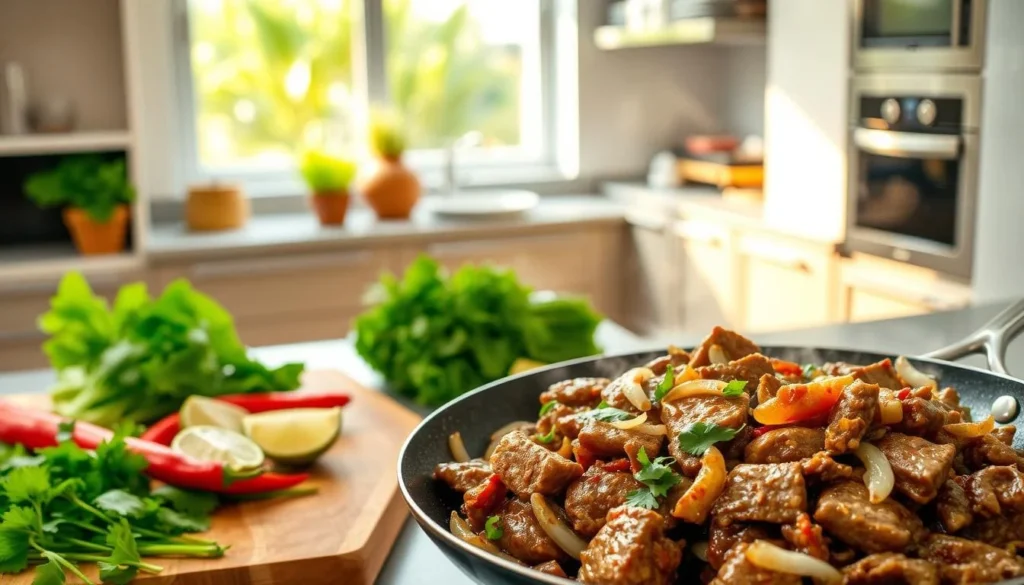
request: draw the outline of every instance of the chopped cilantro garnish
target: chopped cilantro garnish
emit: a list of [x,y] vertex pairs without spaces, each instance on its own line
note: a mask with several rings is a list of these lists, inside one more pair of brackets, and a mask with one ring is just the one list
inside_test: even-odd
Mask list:
[[670,466],[675,460],[670,457],[659,457],[651,462],[644,448],[641,448],[637,454],[637,458],[642,468],[633,475],[636,480],[644,484],[644,488],[632,491],[627,496],[627,504],[648,509],[658,508],[658,502],[657,498],[666,496],[671,488],[680,482],[682,478],[672,470]]
[[606,401],[602,399],[599,404],[598,403],[597,409],[601,409],[610,407],[610,406]]
[[492,541],[499,540],[504,535],[503,530],[500,525],[500,516],[494,515],[487,518],[485,525],[485,533],[487,538]]
[[727,384],[722,391],[723,395],[729,397],[733,397],[740,396],[743,392],[747,384],[747,380],[734,380],[727,383]]
[[702,456],[714,443],[733,439],[743,427],[736,429],[720,426],[713,423],[695,422],[686,426],[678,437],[680,447],[686,452],[696,456]]
[[648,488],[642,488],[641,489],[633,490],[628,493],[625,503],[630,506],[650,509],[654,509],[658,508],[659,504],[657,500]]
[[576,414],[577,420],[584,421],[592,420],[604,422],[609,422],[630,420],[635,416],[623,410],[606,406]]
[[542,405],[539,411],[539,417],[543,417],[556,407],[559,403],[553,400]]
[[666,370],[664,377],[658,385],[655,392],[654,398],[655,402],[659,402],[674,386],[675,374],[675,370],[673,366],[669,365]]
[[813,379],[816,373],[820,369],[816,365],[811,363],[807,363],[802,366],[803,377],[809,379]]
[[536,435],[536,440],[541,443],[546,444],[550,444],[554,439],[556,430],[553,426],[546,435]]

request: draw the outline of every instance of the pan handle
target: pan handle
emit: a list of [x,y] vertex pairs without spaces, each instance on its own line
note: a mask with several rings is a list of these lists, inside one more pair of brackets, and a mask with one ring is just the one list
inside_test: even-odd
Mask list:
[[925,357],[947,360],[955,360],[973,353],[984,353],[990,370],[1002,374],[1009,374],[1005,364],[1005,357],[1007,346],[1024,328],[1024,299],[1020,299],[1005,309],[983,326],[960,341],[945,347],[926,354]]

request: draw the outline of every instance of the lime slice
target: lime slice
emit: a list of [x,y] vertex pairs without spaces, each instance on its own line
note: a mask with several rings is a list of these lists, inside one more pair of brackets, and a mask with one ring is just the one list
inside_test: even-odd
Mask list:
[[187,398],[180,410],[180,421],[182,427],[202,426],[213,426],[238,432],[242,432],[241,420],[250,413],[239,406],[204,396],[192,395]]
[[339,434],[341,426],[341,408],[327,409],[307,408],[276,411],[250,415],[243,418],[242,423],[244,431],[270,458],[280,463],[292,465],[310,464],[332,446]]
[[237,432],[213,426],[192,426],[184,429],[176,435],[171,444],[172,449],[200,460],[219,462],[235,470],[251,470],[260,467],[264,461],[264,453],[255,442]]

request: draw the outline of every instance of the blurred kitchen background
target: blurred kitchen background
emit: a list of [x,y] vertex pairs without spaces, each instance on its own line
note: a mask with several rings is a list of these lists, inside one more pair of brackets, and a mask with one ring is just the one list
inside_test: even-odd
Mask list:
[[99,293],[110,294],[127,282],[143,280],[155,291],[183,276],[233,313],[242,341],[257,346],[344,337],[382,271],[399,272],[421,253],[450,268],[484,262],[510,267],[534,289],[586,295],[601,313],[642,336],[702,333],[717,323],[751,333],[942,311],[1024,294],[1024,195],[1024,113],[1024,1],[1009,0],[238,0],[0,0],[0,371],[46,366],[37,323],[64,272],[81,270]]

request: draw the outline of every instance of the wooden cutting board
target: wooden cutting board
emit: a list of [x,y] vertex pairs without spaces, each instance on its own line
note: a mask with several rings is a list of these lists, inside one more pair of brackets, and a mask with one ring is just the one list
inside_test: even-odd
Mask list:
[[[302,390],[343,390],[352,394],[353,401],[344,407],[342,433],[337,443],[310,470],[319,493],[304,497],[226,505],[214,514],[211,530],[203,536],[231,547],[222,559],[159,559],[152,561],[165,569],[161,574],[137,578],[147,585],[282,585],[373,584],[408,514],[397,484],[397,459],[402,443],[421,418],[380,392],[364,388],[340,372],[324,370],[305,373]],[[31,570],[18,575],[0,577],[0,584],[29,585],[32,579]],[[20,403],[46,408],[50,405],[45,395],[13,397]],[[97,572],[95,566],[82,564],[91,579]]]

